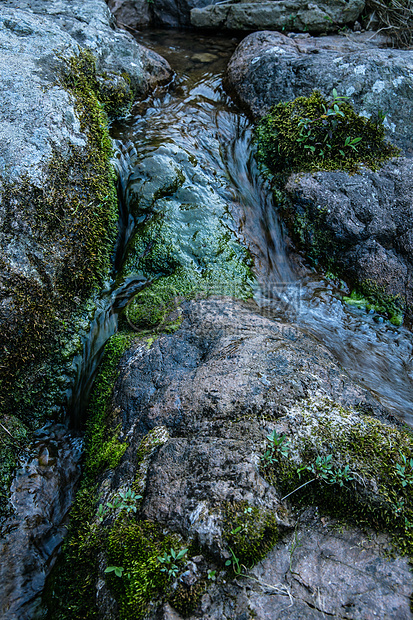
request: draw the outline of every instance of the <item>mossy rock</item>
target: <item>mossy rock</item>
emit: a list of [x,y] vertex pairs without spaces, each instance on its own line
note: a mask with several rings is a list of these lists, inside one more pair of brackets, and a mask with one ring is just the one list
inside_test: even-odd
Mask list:
[[[413,557],[413,459],[413,434],[407,427],[395,426],[372,417],[356,409],[346,408],[323,397],[312,397],[295,406],[282,421],[283,428],[291,423],[290,431],[286,433],[289,444],[287,454],[279,453],[272,463],[262,462],[262,473],[267,480],[277,486],[284,497],[289,496],[289,501],[301,505],[317,505],[322,512],[348,521],[389,532],[398,550]],[[325,470],[314,468],[317,459],[330,459]]]
[[306,172],[325,170],[345,170],[353,174],[363,165],[376,170],[386,161],[400,153],[399,149],[385,141],[383,119],[371,120],[356,113],[351,104],[334,92],[331,100],[325,99],[319,91],[315,91],[308,97],[298,97],[290,102],[282,102],[272,107],[269,113],[261,120],[256,129],[257,157],[259,162],[267,167],[271,173],[280,173],[289,171]]
[[224,538],[231,552],[232,558],[232,568],[236,571],[243,566],[250,568],[265,557],[278,540],[278,531],[276,519],[273,513],[250,505],[246,502],[229,502],[225,505],[224,512],[225,516],[224,529]]

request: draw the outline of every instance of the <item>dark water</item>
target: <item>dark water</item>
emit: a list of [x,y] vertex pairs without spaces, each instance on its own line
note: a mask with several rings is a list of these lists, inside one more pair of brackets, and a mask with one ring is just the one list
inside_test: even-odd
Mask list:
[[[239,111],[222,88],[222,76],[229,58],[238,42],[234,39],[216,39],[186,32],[160,31],[144,33],[137,40],[167,58],[176,73],[173,83],[136,105],[127,119],[113,126],[112,133],[117,145],[115,165],[120,176],[120,193],[124,192],[129,174],[140,159],[164,144],[174,144],[192,154],[210,177],[227,203],[234,219],[234,231],[241,242],[248,247],[253,258],[257,283],[255,298],[262,312],[275,321],[289,321],[312,334],[331,350],[351,377],[369,389],[393,412],[408,424],[413,424],[412,334],[405,329],[375,322],[378,318],[342,304],[342,291],[301,264],[289,250],[289,241],[272,203],[269,188],[258,172],[253,155],[253,128],[247,118]],[[25,455],[13,486],[13,500],[21,515],[5,524],[9,529],[4,552],[12,560],[3,562],[2,586],[6,601],[2,618],[40,618],[39,595],[63,536],[62,524],[70,506],[79,470],[81,447],[80,439],[60,425],[44,429],[35,440],[32,454]],[[68,396],[73,425],[82,419],[91,385],[106,341],[117,329],[118,312],[145,282],[135,277],[121,279],[115,272],[113,281],[101,295],[93,324],[84,345],[84,353],[73,361],[78,378]],[[115,266],[120,273],[127,243],[133,234],[134,222],[123,202],[120,224],[121,233]]]

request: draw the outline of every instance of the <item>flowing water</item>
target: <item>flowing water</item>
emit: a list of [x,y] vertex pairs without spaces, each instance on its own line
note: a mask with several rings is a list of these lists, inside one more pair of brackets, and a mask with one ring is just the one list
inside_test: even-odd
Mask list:
[[253,155],[253,127],[247,118],[236,108],[222,87],[222,75],[237,40],[213,39],[185,32],[158,31],[145,33],[137,37],[138,41],[167,58],[176,73],[174,82],[167,92],[155,94],[136,107],[129,119],[113,128],[114,136],[127,145],[125,152],[133,150],[135,161],[163,143],[173,143],[194,155],[205,169],[221,180],[221,190],[237,223],[237,236],[249,249],[254,259],[255,272],[260,286],[256,292],[256,299],[262,311],[274,320],[291,321],[316,337],[333,353],[352,378],[369,389],[395,414],[409,424],[413,424],[413,337],[404,327],[397,328],[375,316],[342,303],[343,291],[308,269],[303,269],[290,253],[288,239],[273,204],[269,187],[259,174]]
[[[132,296],[147,283],[142,277],[120,275],[125,254],[136,225],[129,211],[126,197],[128,179],[138,161],[165,144],[178,146],[195,158],[226,202],[233,217],[233,229],[238,238],[251,252],[258,284],[254,295],[261,311],[274,321],[287,321],[314,335],[333,353],[350,376],[369,389],[393,412],[408,424],[413,425],[413,409],[412,334],[403,327],[396,328],[374,316],[347,306],[342,301],[343,291],[302,265],[290,249],[291,245],[273,206],[269,187],[259,174],[253,155],[253,126],[235,106],[222,87],[222,76],[229,58],[237,43],[234,39],[204,37],[187,32],[151,31],[137,37],[138,41],[167,58],[177,74],[169,88],[160,90],[135,106],[128,118],[111,127],[118,149],[115,162],[120,178],[121,215],[120,219],[121,241],[117,249],[113,282],[101,295],[93,324],[84,344],[84,353],[73,361],[77,378],[68,396],[72,422],[76,426],[83,417],[87,400],[105,341],[117,328],[118,313]],[[17,547],[10,557],[19,559],[19,566],[4,566],[3,586],[8,588],[8,605],[20,610],[17,617],[7,613],[4,617],[37,618],[38,596],[63,537],[62,523],[70,505],[79,471],[81,440],[58,424],[42,430],[23,460],[13,486],[13,501],[25,518],[10,520],[8,540]]]

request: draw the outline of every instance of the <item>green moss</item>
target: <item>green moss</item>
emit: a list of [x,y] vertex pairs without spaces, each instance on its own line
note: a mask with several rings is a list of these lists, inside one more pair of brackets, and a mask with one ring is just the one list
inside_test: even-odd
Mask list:
[[177,587],[175,591],[169,599],[169,603],[184,617],[189,616],[194,611],[198,604],[203,593],[204,593],[207,586],[205,580],[201,580],[190,586],[181,583]]
[[120,517],[109,531],[107,543],[107,555],[109,565],[124,567],[125,576],[121,579],[113,575],[107,576],[107,581],[117,600],[121,620],[139,620],[145,616],[148,608],[149,602],[167,590],[171,580],[167,573],[161,572],[162,567],[157,558],[172,548],[178,549],[182,546],[178,538],[173,536],[166,536],[161,533],[157,525],[148,521],[137,521]]
[[271,549],[277,541],[278,537],[278,532],[276,520],[273,513],[251,506],[246,502],[228,502],[225,506],[224,539],[238,560],[240,565],[244,565],[248,568],[260,561]]
[[23,448],[30,436],[29,430],[16,416],[10,415],[4,415],[1,420],[0,433],[0,514],[6,514],[8,509],[8,501],[9,489],[13,472],[17,464],[17,459]]
[[[0,406],[3,411],[13,411],[22,422],[32,428],[40,426],[48,417],[57,416],[63,406],[66,391],[73,379],[71,360],[83,349],[79,333],[86,334],[95,308],[90,300],[107,277],[111,268],[111,256],[117,231],[116,224],[118,214],[114,172],[111,164],[112,146],[108,131],[108,119],[99,98],[94,59],[90,52],[80,50],[78,56],[62,60],[64,69],[59,79],[61,85],[73,98],[81,129],[86,137],[85,147],[70,146],[64,153],[56,151],[44,169],[44,180],[41,186],[33,185],[28,177],[11,184],[3,180],[2,204],[6,214],[0,233],[15,244],[13,217],[18,204],[24,214],[24,221],[32,224],[28,234],[33,242],[34,252],[29,258],[37,273],[33,276],[19,274],[2,258],[0,264],[5,283],[13,319],[5,325],[0,336],[0,353],[2,360],[0,379]],[[48,253],[55,246],[65,258],[64,263],[58,264],[57,254],[48,259]],[[13,452],[5,448],[3,456],[9,463],[14,462]],[[50,273],[43,269],[42,262],[46,265],[50,259]],[[36,257],[37,252],[41,254],[40,261]]]
[[355,113],[351,104],[333,94],[333,99],[328,101],[317,90],[308,97],[299,97],[291,102],[283,102],[274,106],[260,122],[256,129],[257,155],[258,161],[265,165],[272,173],[291,171],[345,170],[351,173],[356,172],[362,164],[376,171],[384,162],[400,153],[398,149],[388,143],[384,139],[383,119],[369,120]]
[[130,345],[132,341],[132,335],[124,333],[117,333],[109,339],[105,347],[105,352],[93,390],[88,407],[87,416],[85,447],[87,458],[85,469],[85,478],[92,481],[103,471],[109,468],[115,468],[126,450],[127,444],[118,442],[119,426],[113,428],[111,419],[112,411],[110,405],[114,384],[119,374],[118,365],[121,357]]
[[280,457],[278,462],[261,469],[264,477],[279,488],[283,497],[314,477],[313,473],[305,469],[299,475],[297,470],[315,462],[317,457],[332,455],[333,470],[338,471],[348,465],[351,479],[345,480],[343,485],[327,483],[320,478],[290,496],[289,500],[295,503],[318,505],[325,513],[371,527],[387,530],[400,551],[413,557],[413,489],[410,483],[404,486],[398,468],[403,466],[402,454],[409,461],[413,456],[413,439],[411,433],[401,428],[395,428],[367,415],[363,415],[354,410],[344,408],[326,399],[310,399],[301,403],[291,415],[301,415],[303,422],[293,435],[288,438],[291,442],[288,456]]
[[398,326],[402,325],[403,321],[403,312],[406,306],[400,296],[392,296],[387,294],[376,284],[371,281],[365,281],[359,286],[363,292],[352,291],[350,296],[344,296],[343,299],[347,304],[361,309],[365,309],[368,312],[372,311],[388,318],[393,325]]

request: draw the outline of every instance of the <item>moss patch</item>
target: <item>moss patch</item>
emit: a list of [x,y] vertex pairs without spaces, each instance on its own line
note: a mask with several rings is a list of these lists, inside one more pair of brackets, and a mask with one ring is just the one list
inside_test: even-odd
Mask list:
[[224,537],[226,542],[239,562],[239,566],[243,565],[250,568],[262,559],[271,549],[277,541],[278,537],[278,531],[275,517],[273,513],[251,506],[246,502],[242,502],[234,503],[228,502],[225,507]]
[[299,97],[291,102],[283,102],[274,106],[260,122],[256,130],[257,154],[258,161],[262,163],[273,173],[291,171],[345,170],[351,173],[356,172],[362,164],[374,170],[378,169],[386,160],[399,154],[400,150],[386,142],[384,138],[383,118],[372,121],[355,113],[350,103],[333,93],[333,99],[327,100],[316,90],[308,97]]
[[[309,484],[291,495],[289,500],[295,503],[318,505],[325,513],[371,527],[387,530],[392,536],[394,543],[401,552],[413,557],[413,476],[406,485],[399,469],[405,467],[405,476],[410,475],[410,461],[413,457],[413,438],[411,432],[401,428],[395,428],[367,415],[360,414],[355,410],[344,408],[329,400],[312,398],[295,407],[289,414],[290,420],[303,420],[299,427],[287,435],[290,442],[288,455],[278,455],[278,460],[262,468],[263,477],[279,488],[284,497],[305,483]],[[323,459],[330,456],[331,474],[325,479],[318,473],[308,469],[319,458]],[[348,465],[348,475],[339,482],[340,474]],[[335,475],[337,482],[331,482]]]

